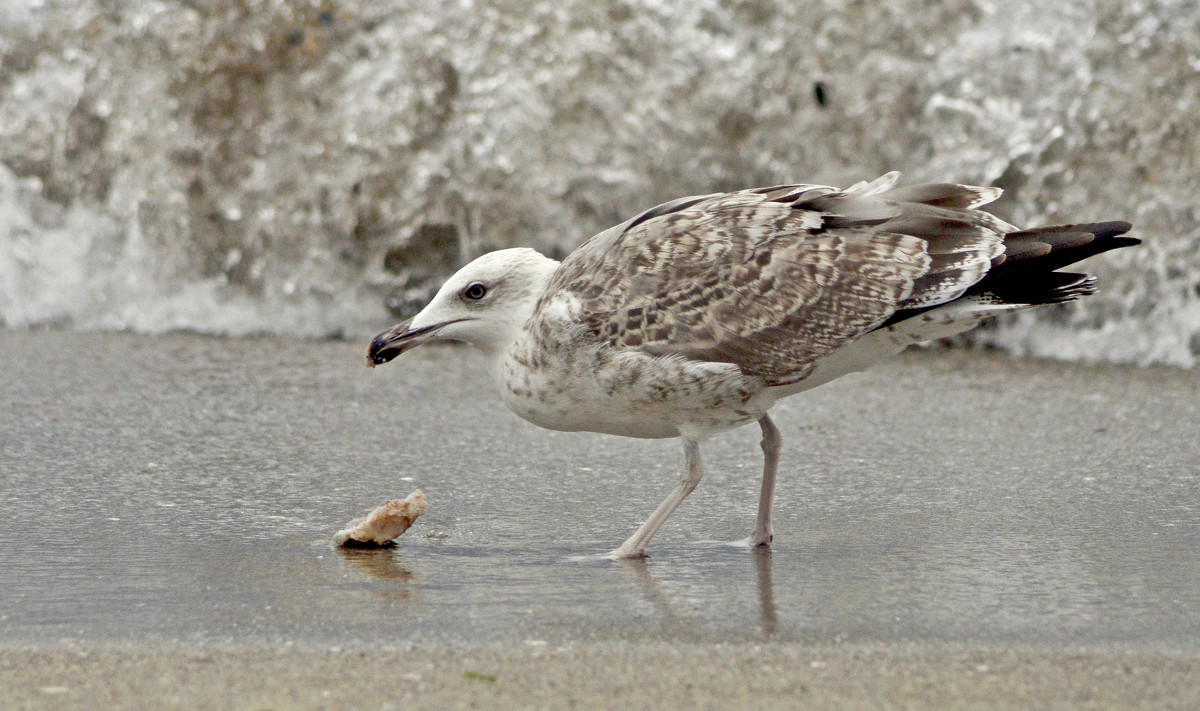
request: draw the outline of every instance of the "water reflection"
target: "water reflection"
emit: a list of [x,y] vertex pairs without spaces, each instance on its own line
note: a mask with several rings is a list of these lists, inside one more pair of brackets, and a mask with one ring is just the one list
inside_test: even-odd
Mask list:
[[[382,582],[395,582],[395,584],[408,584],[414,580],[413,572],[399,561],[396,548],[343,548],[337,545],[337,555],[359,572],[364,573],[370,578]],[[389,596],[408,597],[411,591],[407,587],[400,590],[391,592]]]
[[[749,550],[755,573],[753,602],[756,606],[753,617],[745,615],[738,609],[737,600],[745,599],[751,585],[750,579],[741,574],[740,566],[730,570],[722,566],[700,566],[689,570],[673,566],[663,571],[664,577],[660,579],[649,559],[625,559],[617,562],[623,578],[633,582],[672,634],[689,636],[711,634],[714,622],[724,625],[745,617],[743,635],[756,636],[766,639],[775,636],[780,629],[772,573],[772,550],[763,548]],[[713,580],[704,580],[709,574],[727,577],[714,590],[709,584]],[[758,635],[754,635],[749,628],[753,618],[757,620]]]
[[623,576],[634,583],[654,609],[659,617],[670,622],[672,627],[690,630],[699,627],[699,622],[686,614],[682,605],[664,590],[663,584],[650,572],[650,566],[647,558],[616,560]]
[[755,568],[760,609],[760,629],[764,637],[769,638],[775,635],[778,630],[778,619],[775,601],[774,587],[772,575],[772,549],[763,547],[755,547],[751,552]]

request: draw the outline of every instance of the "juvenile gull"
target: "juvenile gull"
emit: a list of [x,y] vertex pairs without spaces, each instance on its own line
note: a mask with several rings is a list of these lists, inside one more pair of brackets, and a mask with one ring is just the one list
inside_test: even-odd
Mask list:
[[747,545],[767,546],[772,542],[771,507],[782,438],[767,413],[776,401],[878,363],[913,344],[964,332],[991,316],[1094,294],[1094,277],[1056,270],[1107,250],[1138,244],[1125,221],[1020,230],[977,208],[1000,197],[1001,190],[946,183],[896,187],[897,172],[841,190],[819,185],[788,185],[683,198],[653,208],[592,237],[560,263],[527,248],[507,249],[485,254],[455,273],[416,317],[376,336],[367,350],[368,366],[384,363],[418,345],[435,340],[465,341],[481,349],[504,401],[517,415],[544,428],[650,438],[682,437],[687,462],[677,487],[611,556],[641,558],[656,531],[699,482],[703,473],[698,444],[714,433],[758,421],[765,461],[756,523]]

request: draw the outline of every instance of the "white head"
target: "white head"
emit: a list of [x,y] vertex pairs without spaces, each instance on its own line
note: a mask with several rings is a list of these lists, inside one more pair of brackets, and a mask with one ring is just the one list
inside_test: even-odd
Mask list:
[[483,255],[465,266],[447,280],[430,303],[412,319],[377,335],[368,348],[367,359],[369,366],[388,362],[405,351],[431,340],[458,340],[474,345],[490,355],[504,352],[518,336],[559,263],[527,247],[496,251]]

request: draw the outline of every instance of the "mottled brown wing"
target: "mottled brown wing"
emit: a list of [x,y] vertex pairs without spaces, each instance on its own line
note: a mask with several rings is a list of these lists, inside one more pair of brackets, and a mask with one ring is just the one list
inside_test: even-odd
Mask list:
[[950,300],[979,279],[1003,248],[1000,232],[972,207],[987,196],[965,186],[927,186],[918,203],[886,199],[894,174],[842,191],[820,186],[782,186],[678,200],[658,207],[589,240],[564,261],[542,299],[569,296],[577,303],[582,323],[600,339],[616,347],[639,348],[657,355],[677,355],[697,360],[732,363],[773,385],[797,381],[812,371],[818,359],[884,322],[893,312],[917,298]]

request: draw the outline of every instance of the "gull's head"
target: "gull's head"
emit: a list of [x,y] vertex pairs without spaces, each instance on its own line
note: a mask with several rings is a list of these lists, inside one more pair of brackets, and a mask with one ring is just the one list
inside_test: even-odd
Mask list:
[[497,353],[507,348],[518,336],[559,263],[531,249],[515,248],[488,253],[466,265],[446,281],[429,304],[413,318],[377,335],[367,350],[367,363],[370,367],[390,361],[409,349],[433,340],[457,340],[476,346],[486,353]]

